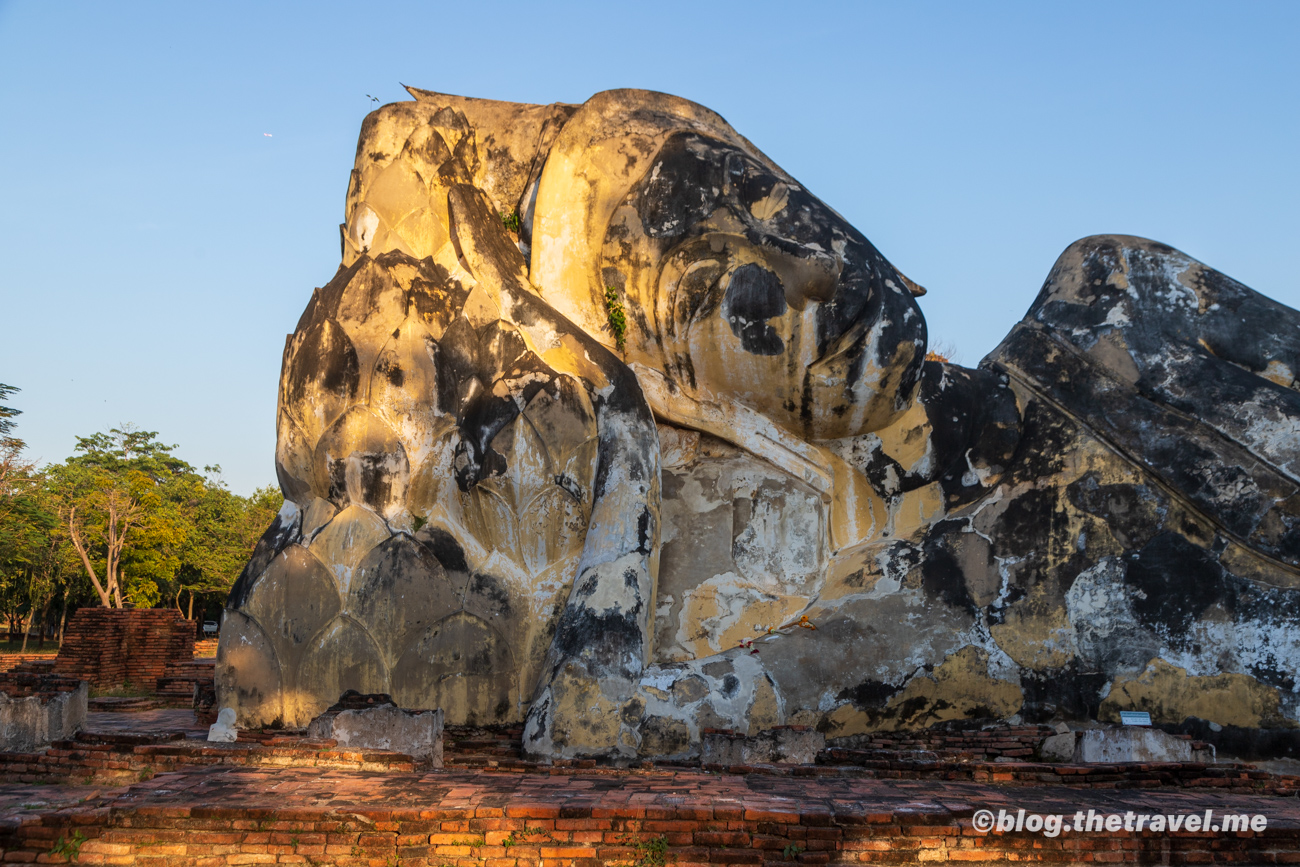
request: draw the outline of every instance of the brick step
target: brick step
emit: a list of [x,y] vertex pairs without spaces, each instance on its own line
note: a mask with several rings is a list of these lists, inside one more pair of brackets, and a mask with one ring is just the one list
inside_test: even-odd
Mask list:
[[444,768],[474,769],[523,772],[530,771],[536,771],[540,768],[547,767],[534,762],[518,758],[508,757],[495,758],[487,755],[457,755],[444,752]]
[[0,673],[7,672],[27,663],[48,661],[52,665],[55,657],[54,653],[10,653],[0,654]]
[[195,684],[213,685],[213,678],[164,677],[160,678],[154,692],[159,695],[174,696],[188,700],[192,699]]
[[19,674],[27,674],[44,675],[53,673],[55,661],[55,657],[47,657],[40,659],[32,659],[21,662],[17,664],[12,668],[8,670],[8,673]]

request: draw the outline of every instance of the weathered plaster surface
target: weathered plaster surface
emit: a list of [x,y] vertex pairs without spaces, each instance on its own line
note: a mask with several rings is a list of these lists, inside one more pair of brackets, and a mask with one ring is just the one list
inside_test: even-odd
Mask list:
[[1242,727],[1297,727],[1300,599],[1300,315],[1165,245],[1115,235],[1082,239],[1063,253],[1024,319],[976,370],[924,359],[926,335],[915,286],[852,227],[709,110],[666,94],[611,90],[579,106],[525,106],[412,91],[416,101],[384,106],[365,119],[349,186],[338,274],[313,295],[283,354],[276,466],[287,501],[231,594],[219,655],[219,699],[245,723],[304,723],[347,690],[390,693],[403,708],[443,707],[448,723],[525,722],[525,748],[543,756],[684,756],[698,754],[703,730],[812,725],[830,738],[965,719],[1112,720],[1124,708]]

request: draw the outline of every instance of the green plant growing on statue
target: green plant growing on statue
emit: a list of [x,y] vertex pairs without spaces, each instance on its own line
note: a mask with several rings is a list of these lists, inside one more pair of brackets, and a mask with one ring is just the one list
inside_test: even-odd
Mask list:
[[627,324],[625,308],[615,287],[607,286],[605,292],[605,302],[610,329],[615,338],[616,344],[620,352],[624,350]]
[[521,227],[521,218],[517,208],[508,214],[503,214],[501,217],[503,225],[509,231],[519,235]]
[[71,837],[61,836],[48,854],[65,857],[71,861],[78,858],[80,849],[87,840],[79,831],[74,831]]
[[621,835],[618,840],[621,845],[630,846],[635,850],[637,856],[635,860],[631,862],[630,867],[665,867],[668,848],[668,842],[666,836],[662,834],[649,840],[644,840],[637,831],[630,831]]
[[524,828],[514,831],[502,841],[502,846],[507,849],[513,846],[528,842],[528,837],[541,837],[543,841],[553,841],[553,837],[547,829],[536,827],[530,827],[526,825]]
[[636,848],[640,856],[635,863],[635,867],[663,867],[666,863],[668,844],[666,836],[661,834],[660,836],[638,844]]

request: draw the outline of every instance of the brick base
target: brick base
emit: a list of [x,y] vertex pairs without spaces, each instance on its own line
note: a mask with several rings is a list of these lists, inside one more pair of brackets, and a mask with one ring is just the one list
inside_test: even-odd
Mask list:
[[[61,862],[51,851],[80,843],[77,863],[201,867],[249,864],[400,865],[404,867],[635,864],[913,864],[937,862],[1150,863],[1300,863],[1300,804],[1293,798],[1173,794],[1132,791],[1102,795],[1047,787],[1031,790],[935,781],[905,785],[861,778],[807,779],[659,771],[545,774],[468,772],[386,775],[314,770],[222,770],[163,775],[122,792],[49,814],[12,816],[0,822],[0,844],[5,862]],[[983,834],[973,829],[973,811],[1021,808],[1071,814],[1080,808],[1109,813],[1231,810],[1268,815],[1271,827],[1264,833],[1080,833],[1051,838],[1029,833]]]

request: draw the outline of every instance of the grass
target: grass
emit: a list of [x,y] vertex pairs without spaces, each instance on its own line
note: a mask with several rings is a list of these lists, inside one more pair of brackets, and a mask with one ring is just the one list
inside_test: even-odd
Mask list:
[[91,690],[90,697],[95,698],[111,697],[116,698],[135,698],[152,697],[155,693],[148,688],[134,685],[128,681],[119,686]]
[[[58,645],[56,639],[46,639],[45,647],[38,647],[36,638],[29,638],[26,654],[56,655],[58,651]],[[15,654],[22,653],[22,639],[10,640],[7,636],[0,640],[0,654]]]

